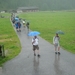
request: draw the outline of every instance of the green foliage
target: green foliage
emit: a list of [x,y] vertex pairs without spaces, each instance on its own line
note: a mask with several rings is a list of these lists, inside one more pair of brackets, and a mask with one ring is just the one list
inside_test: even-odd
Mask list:
[[[0,66],[5,62],[8,60],[13,58],[18,55],[21,49],[20,42],[11,24],[10,19],[11,18],[0,18],[0,44],[2,45],[3,44],[4,45],[4,49],[6,54],[6,57],[4,58],[0,57]],[[4,17],[5,15],[9,16],[9,13],[8,15],[6,14],[2,14]]]
[[69,51],[73,53],[75,53],[75,34],[74,36],[75,32],[75,12],[35,12],[31,13],[19,14],[21,15],[19,16],[28,20],[30,20],[30,26],[31,30],[37,31],[41,32],[40,36],[42,37],[51,43],[52,43],[53,36],[55,36],[55,32],[58,30],[62,30],[65,34],[63,35],[59,35],[60,37],[60,43],[62,47]]

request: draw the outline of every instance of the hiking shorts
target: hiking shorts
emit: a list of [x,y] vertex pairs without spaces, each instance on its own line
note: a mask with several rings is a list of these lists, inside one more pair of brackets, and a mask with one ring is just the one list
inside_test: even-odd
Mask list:
[[60,46],[59,43],[55,43],[55,47],[59,47]]
[[37,45],[33,45],[33,51],[37,50],[35,49],[39,50],[39,46]]

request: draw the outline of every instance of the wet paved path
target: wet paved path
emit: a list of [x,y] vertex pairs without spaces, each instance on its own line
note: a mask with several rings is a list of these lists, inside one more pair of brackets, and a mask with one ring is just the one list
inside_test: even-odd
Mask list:
[[67,51],[61,49],[61,55],[55,55],[54,50],[54,46],[40,37],[39,37],[40,53],[41,57],[39,58],[36,56],[34,57],[32,49],[31,38],[33,37],[29,37],[28,38],[27,33],[25,29],[22,29],[22,32],[17,32],[19,38],[21,42],[22,48],[21,52],[18,56],[11,60],[5,63],[3,67],[2,68],[2,75],[75,75],[75,55],[68,52],[65,52]]

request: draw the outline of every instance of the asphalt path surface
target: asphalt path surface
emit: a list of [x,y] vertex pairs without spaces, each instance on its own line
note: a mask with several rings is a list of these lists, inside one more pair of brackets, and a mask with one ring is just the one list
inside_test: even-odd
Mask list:
[[60,55],[56,54],[55,54],[54,50],[54,46],[42,38],[38,36],[39,40],[40,55],[41,55],[40,57],[34,56],[33,52],[32,47],[31,41],[32,37],[27,36],[28,32],[26,28],[22,28],[21,32],[17,32],[16,30],[16,32],[20,40],[21,44],[22,47],[21,52],[18,56],[13,59],[9,61],[4,64],[1,71],[0,70],[0,74],[1,72],[3,73],[1,74],[0,75],[71,75],[75,75],[75,55],[70,53],[66,51],[61,48],[61,53]]

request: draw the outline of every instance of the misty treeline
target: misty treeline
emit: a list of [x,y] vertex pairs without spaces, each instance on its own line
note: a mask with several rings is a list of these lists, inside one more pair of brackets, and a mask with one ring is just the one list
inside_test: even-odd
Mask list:
[[0,10],[9,9],[7,10],[12,9],[17,9],[19,7],[38,7],[40,11],[41,10],[66,10],[75,9],[75,0],[0,0]]

